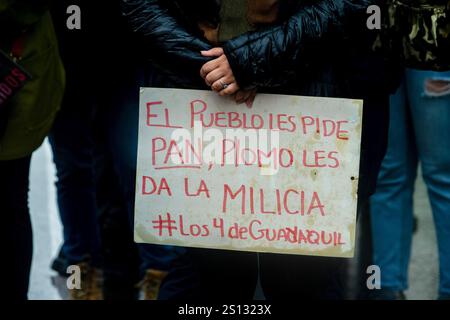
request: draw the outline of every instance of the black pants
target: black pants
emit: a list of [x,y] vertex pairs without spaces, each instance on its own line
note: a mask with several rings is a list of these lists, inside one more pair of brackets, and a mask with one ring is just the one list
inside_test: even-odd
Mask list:
[[20,159],[7,161],[0,161],[0,209],[2,220],[4,218],[6,238],[3,240],[6,251],[3,255],[6,259],[12,259],[1,261],[6,271],[3,275],[4,283],[7,286],[1,288],[11,300],[23,300],[27,299],[28,288],[32,257],[32,231],[28,205],[29,173],[31,156]]
[[189,248],[184,261],[180,261],[175,265],[162,285],[159,300],[186,300],[190,301],[203,300],[221,301],[240,300],[249,300],[253,299],[258,278],[258,273],[264,296],[269,300],[320,299],[328,299],[332,300],[344,298],[344,283],[346,259],[275,254],[261,254],[246,252],[200,249]]
[[137,247],[133,240],[133,234],[130,227],[130,223],[125,200],[124,201],[120,187],[117,183],[117,177],[114,168],[114,164],[108,147],[106,122],[100,117],[96,120],[95,141],[95,155],[94,168],[96,187],[96,194],[97,208],[100,227],[101,244],[101,248],[103,263],[103,295],[105,300],[134,300],[138,298],[138,291],[135,286],[139,280],[139,259]]

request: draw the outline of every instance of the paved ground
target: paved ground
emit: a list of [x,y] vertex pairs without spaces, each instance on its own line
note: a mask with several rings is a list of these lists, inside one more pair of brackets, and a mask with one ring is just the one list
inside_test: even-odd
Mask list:
[[413,245],[409,276],[410,288],[406,293],[408,299],[436,299],[438,287],[438,263],[437,246],[435,232],[431,210],[428,200],[425,186],[422,179],[416,181],[416,193],[414,199],[415,204],[414,208],[418,221],[418,230],[413,239]]
[[[31,171],[30,204],[34,234],[34,254],[29,295],[30,299],[61,299],[66,297],[66,292],[59,289],[64,282],[53,273],[49,267],[52,258],[58,251],[61,241],[61,227],[58,216],[54,183],[55,179],[54,175],[55,171],[51,159],[51,152],[49,146],[46,142],[33,156]],[[412,257],[410,272],[410,289],[406,292],[408,299],[436,299],[438,267],[435,236],[432,217],[423,181],[420,178],[417,182],[417,191],[415,197],[415,211],[418,218],[419,229],[414,237]]]

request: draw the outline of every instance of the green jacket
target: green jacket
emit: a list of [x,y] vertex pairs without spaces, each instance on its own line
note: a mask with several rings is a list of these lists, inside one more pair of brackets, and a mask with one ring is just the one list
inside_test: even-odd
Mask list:
[[0,49],[8,54],[11,50],[12,41],[1,42],[9,35],[25,30],[24,45],[22,59],[18,62],[34,77],[25,86],[11,101],[11,110],[4,135],[0,139],[0,160],[9,160],[21,158],[29,155],[40,146],[51,127],[57,111],[61,103],[64,91],[65,79],[64,69],[59,55],[56,37],[50,15],[47,9],[48,1],[38,0],[0,0],[0,25],[9,25],[6,36],[0,36]]

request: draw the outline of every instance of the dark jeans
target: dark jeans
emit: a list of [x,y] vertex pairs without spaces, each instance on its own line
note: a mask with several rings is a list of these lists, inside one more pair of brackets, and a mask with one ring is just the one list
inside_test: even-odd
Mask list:
[[139,281],[139,259],[137,247],[133,240],[133,233],[130,226],[126,203],[123,196],[114,167],[112,156],[108,141],[109,127],[104,115],[108,110],[109,105],[97,104],[96,115],[94,119],[94,138],[95,142],[94,155],[94,166],[98,215],[100,228],[103,268],[103,296],[105,300],[136,300],[138,296],[136,285]]
[[0,161],[0,210],[4,223],[6,236],[3,241],[5,245],[6,251],[2,253],[4,258],[3,263],[4,269],[2,290],[6,293],[7,299],[16,300],[23,300],[27,299],[28,288],[32,257],[32,231],[28,205],[29,177],[29,173],[31,156],[23,158],[9,161]]
[[[105,146],[109,151],[116,178],[116,182],[126,205],[130,230],[133,230],[135,193],[135,187],[137,156],[137,147],[139,115],[139,88],[142,86],[148,86],[155,82],[153,71],[140,66],[135,70],[130,66],[130,74],[122,74],[121,80],[111,84],[107,91],[108,95],[101,100],[109,107],[100,112],[99,118],[104,123],[106,138]],[[145,244],[137,244],[141,264],[140,268],[142,276],[147,269],[168,270],[172,262],[184,249],[179,247]]]
[[52,147],[54,162],[56,166],[58,179],[56,184],[58,205],[63,228],[64,241],[62,251],[70,264],[80,262],[86,259],[91,259],[94,264],[99,264],[100,242],[96,209],[93,164],[93,145],[91,128],[93,111],[92,102],[80,92],[71,94],[69,90],[65,96],[63,106],[56,119],[49,136],[49,140]]
[[319,299],[344,299],[344,290],[345,266],[348,259],[319,257],[299,256],[276,254],[262,254],[245,252],[188,248],[186,255],[178,260],[162,285],[159,297],[160,300],[188,300],[192,301],[201,300],[223,301],[236,300],[249,300],[253,299],[258,278],[258,274],[265,297],[270,300]]

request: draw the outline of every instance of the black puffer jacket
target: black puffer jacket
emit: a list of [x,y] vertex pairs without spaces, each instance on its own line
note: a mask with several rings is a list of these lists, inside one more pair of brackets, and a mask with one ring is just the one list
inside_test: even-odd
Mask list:
[[[280,0],[279,22],[244,34],[224,43],[223,47],[238,83],[243,88],[257,87],[259,92],[266,92],[321,96],[333,96],[365,99],[362,149],[361,176],[365,183],[359,191],[366,194],[373,191],[378,168],[385,151],[388,122],[387,98],[391,76],[385,57],[372,53],[371,48],[377,33],[366,28],[367,8],[373,4],[383,5],[384,0]],[[212,48],[197,26],[199,21],[217,22],[219,10],[216,0],[122,0],[124,14],[134,31],[141,35],[142,47],[152,61],[179,88],[205,88],[199,73],[200,68],[208,59],[201,56],[200,51]]]
[[[384,1],[376,0],[281,0],[279,24],[244,34],[224,44],[224,49],[240,86],[245,88],[252,87],[269,88],[287,86],[292,94],[293,87],[300,89],[300,83],[310,86],[312,82],[321,81],[330,84],[338,82],[342,88],[342,79],[336,80],[337,69],[347,66],[345,60],[355,60],[352,55],[359,55],[358,50],[369,50],[369,43],[375,36],[374,32],[369,33],[366,27],[366,10],[369,5]],[[122,0],[124,14],[128,19],[134,31],[142,35],[143,45],[154,65],[158,66],[167,74],[171,75],[181,85],[189,87],[201,85],[202,81],[197,74],[201,66],[208,60],[200,55],[200,50],[206,50],[212,48],[196,25],[198,21],[208,19],[213,22],[218,20],[217,0],[175,0],[171,1],[145,0]],[[309,90],[300,90],[307,94]],[[295,86],[290,85],[295,82]]]

